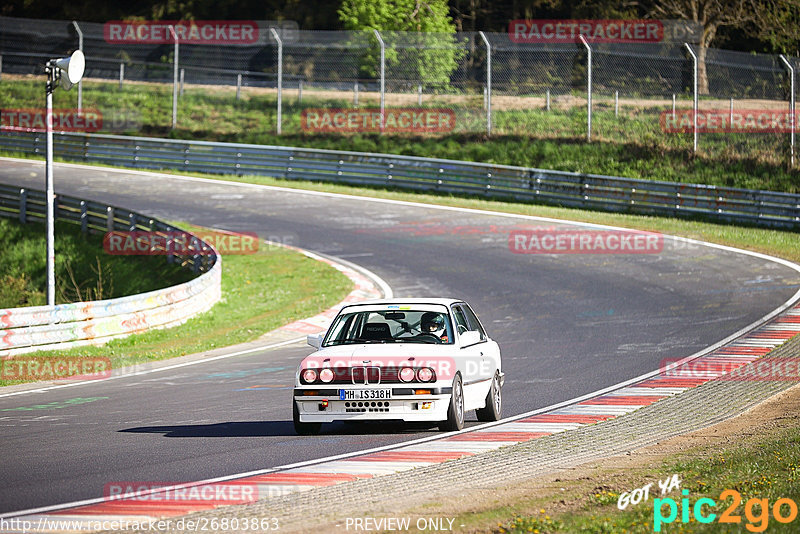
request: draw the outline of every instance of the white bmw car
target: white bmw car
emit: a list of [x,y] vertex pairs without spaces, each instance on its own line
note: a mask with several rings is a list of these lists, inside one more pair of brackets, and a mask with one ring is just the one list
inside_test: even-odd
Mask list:
[[436,422],[442,431],[463,429],[465,412],[475,410],[480,421],[495,421],[501,417],[503,376],[499,346],[488,335],[469,305],[458,299],[392,299],[370,301],[346,306],[340,311],[325,334],[308,335],[308,344],[318,350],[303,360],[298,368],[293,396],[293,418],[296,431],[300,434],[319,433],[322,424],[337,421],[379,421]]

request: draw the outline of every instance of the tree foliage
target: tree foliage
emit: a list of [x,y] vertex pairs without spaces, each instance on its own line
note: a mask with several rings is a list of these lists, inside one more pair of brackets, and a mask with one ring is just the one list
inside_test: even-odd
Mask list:
[[[456,27],[449,15],[449,7],[446,0],[343,0],[338,12],[340,20],[347,30],[378,30],[385,43],[385,63],[387,69],[393,69],[393,76],[397,78],[434,84],[440,86],[449,84],[451,75],[466,52],[455,36]],[[379,63],[375,50],[367,52],[362,63],[362,73],[372,77],[379,74]]]

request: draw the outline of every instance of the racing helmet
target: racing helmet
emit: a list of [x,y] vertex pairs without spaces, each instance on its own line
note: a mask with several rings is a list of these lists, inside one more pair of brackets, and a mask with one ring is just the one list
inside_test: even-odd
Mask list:
[[441,313],[433,312],[426,312],[421,316],[420,328],[421,332],[427,334],[432,334],[440,336],[444,333],[445,327],[445,323],[444,318]]

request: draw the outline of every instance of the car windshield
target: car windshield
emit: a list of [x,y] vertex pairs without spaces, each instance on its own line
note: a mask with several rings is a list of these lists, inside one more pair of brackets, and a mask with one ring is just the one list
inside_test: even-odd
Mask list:
[[332,346],[348,344],[377,343],[406,343],[453,344],[453,336],[449,315],[443,311],[413,310],[409,309],[393,310],[359,311],[341,314],[336,318],[322,346]]

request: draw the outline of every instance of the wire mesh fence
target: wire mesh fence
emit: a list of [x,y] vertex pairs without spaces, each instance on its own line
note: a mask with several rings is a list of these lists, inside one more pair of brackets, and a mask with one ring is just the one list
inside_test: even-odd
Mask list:
[[[212,39],[190,39],[179,21],[147,25],[34,20],[0,17],[0,80],[4,83],[34,83],[48,58],[60,57],[77,47],[81,35],[87,62],[83,107],[89,107],[100,92],[131,91],[150,98],[121,112],[146,111],[156,118],[150,128],[185,127],[213,112],[182,113],[181,103],[202,94],[224,107],[236,100],[256,101],[261,114],[253,122],[285,134],[378,133],[433,135],[464,133],[533,136],[544,138],[608,140],[626,143],[659,143],[667,149],[691,153],[696,134],[699,150],[711,153],[736,152],[742,156],[788,162],[793,154],[791,91],[791,71],[780,57],[697,47],[674,41],[631,43],[587,42],[520,42],[505,33],[452,33],[305,31],[286,23],[253,20],[237,29],[231,21],[220,22]],[[178,87],[175,117],[172,113],[173,84]],[[787,58],[788,64],[800,70],[800,58]],[[696,95],[699,113],[692,111]],[[697,57],[696,81],[693,55]]]

